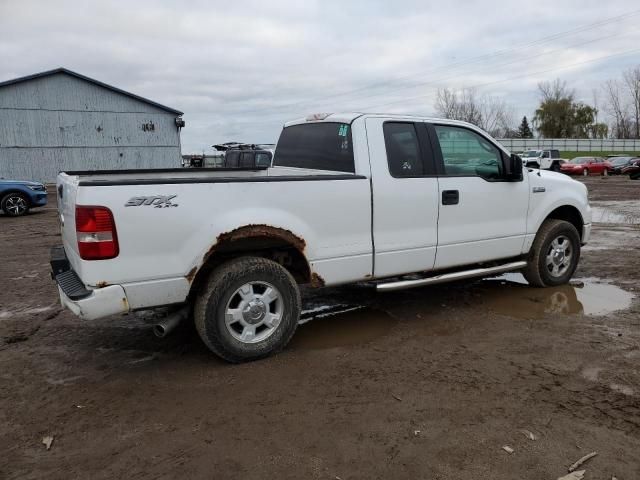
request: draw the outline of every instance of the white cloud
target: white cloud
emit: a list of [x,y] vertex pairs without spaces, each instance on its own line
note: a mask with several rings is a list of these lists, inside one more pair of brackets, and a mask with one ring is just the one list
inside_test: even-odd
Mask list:
[[[435,89],[442,87],[462,88],[476,86],[484,93],[499,95],[514,106],[518,115],[531,115],[536,106],[536,82],[561,77],[577,90],[579,98],[590,102],[592,90],[607,78],[618,76],[623,69],[640,62],[640,53],[591,62],[590,60],[632,50],[640,41],[638,5],[633,0],[614,0],[603,4],[600,0],[542,1],[515,4],[506,0],[489,2],[467,1],[436,3],[413,0],[397,1],[272,1],[112,2],[0,0],[0,80],[63,66],[184,111],[187,124],[182,139],[184,153],[208,150],[213,143],[230,140],[274,142],[284,121],[312,112],[363,109],[431,113]],[[561,36],[554,35],[634,11],[636,15]]]

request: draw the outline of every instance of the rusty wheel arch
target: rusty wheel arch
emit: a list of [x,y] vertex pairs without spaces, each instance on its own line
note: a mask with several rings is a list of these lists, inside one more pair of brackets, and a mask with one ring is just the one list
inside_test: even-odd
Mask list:
[[218,235],[215,241],[203,257],[199,268],[193,267],[185,277],[192,285],[190,296],[199,290],[200,286],[214,268],[228,260],[240,256],[249,255],[258,256],[271,259],[280,264],[290,272],[298,283],[303,284],[310,283],[314,286],[319,286],[325,282],[318,282],[319,277],[313,273],[305,255],[306,241],[289,230],[264,224],[250,224]]

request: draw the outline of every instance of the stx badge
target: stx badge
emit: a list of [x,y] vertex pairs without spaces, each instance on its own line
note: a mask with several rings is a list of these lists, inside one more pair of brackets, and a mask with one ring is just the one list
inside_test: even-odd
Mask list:
[[152,205],[156,208],[178,207],[178,204],[172,203],[171,199],[173,199],[178,195],[170,195],[168,196],[148,196],[132,197],[125,203],[125,207],[140,206],[147,206]]

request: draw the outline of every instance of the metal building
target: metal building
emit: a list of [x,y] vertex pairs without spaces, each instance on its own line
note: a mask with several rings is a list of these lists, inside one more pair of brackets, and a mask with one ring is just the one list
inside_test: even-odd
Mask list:
[[179,168],[181,163],[180,130],[184,125],[181,112],[63,68],[48,71],[0,83],[0,178],[54,182],[58,172],[62,170],[123,169],[144,168]]

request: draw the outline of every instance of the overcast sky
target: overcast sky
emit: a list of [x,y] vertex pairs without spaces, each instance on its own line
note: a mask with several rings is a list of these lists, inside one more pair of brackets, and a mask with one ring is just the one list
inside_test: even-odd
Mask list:
[[619,77],[623,69],[640,64],[640,4],[635,0],[519,1],[452,1],[448,2],[368,0],[232,1],[58,1],[0,0],[0,81],[62,66],[185,112],[186,127],[182,131],[183,154],[210,151],[213,143],[228,141],[275,143],[283,122],[315,112],[374,111],[432,114],[436,88],[477,87],[479,92],[499,96],[513,106],[518,117],[533,115],[537,100],[536,83],[561,77],[577,90],[578,98],[592,104],[594,91],[605,79]]

